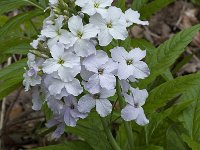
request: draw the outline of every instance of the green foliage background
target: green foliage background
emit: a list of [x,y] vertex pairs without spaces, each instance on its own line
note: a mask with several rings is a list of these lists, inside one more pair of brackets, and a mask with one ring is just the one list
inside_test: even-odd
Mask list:
[[[184,60],[177,64],[176,70],[173,70],[171,66],[174,65],[177,59],[185,50],[187,46],[192,40],[195,35],[200,29],[200,25],[196,25],[178,33],[168,40],[156,48],[150,43],[143,39],[128,39],[121,43],[124,47],[139,47],[147,50],[147,54],[146,61],[151,71],[151,75],[147,78],[139,82],[139,88],[147,88],[150,94],[147,102],[144,107],[150,122],[147,126],[141,127],[132,122],[130,123],[134,137],[134,145],[136,150],[200,150],[200,73],[192,74],[175,78],[173,73],[182,67],[189,60]],[[18,54],[22,56],[20,60],[12,64],[5,68],[0,70],[0,100],[22,85],[22,77],[26,63],[26,55],[32,49],[29,43],[36,38],[41,28],[44,18],[48,16],[48,12],[44,12],[48,4],[48,0],[0,0],[0,63],[5,63],[7,59],[14,54]],[[112,149],[106,137],[99,118],[97,114],[93,112],[87,119],[81,120],[76,128],[66,127],[66,132],[72,133],[81,137],[82,140],[69,142],[65,141],[59,145],[40,148],[34,150],[88,150],[110,150]],[[143,19],[148,19],[151,15],[176,0],[154,0],[149,3],[148,0],[134,0],[131,7],[140,12]],[[116,135],[116,140],[122,150],[129,150],[129,148],[124,126],[121,119],[116,119],[120,116],[118,111],[111,118],[107,116],[108,128],[112,128]],[[119,0],[114,4],[124,10],[126,10],[125,0]],[[20,10],[20,13],[13,17],[8,17],[10,11]],[[119,129],[113,129],[113,123],[118,125]],[[199,3],[199,0],[191,0],[196,3]],[[44,108],[46,113],[49,115],[47,110]],[[44,129],[46,133],[49,130]]]

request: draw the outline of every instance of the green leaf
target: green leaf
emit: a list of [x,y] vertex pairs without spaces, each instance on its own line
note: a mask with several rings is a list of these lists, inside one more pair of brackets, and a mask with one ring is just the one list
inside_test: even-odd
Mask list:
[[126,5],[126,0],[118,0],[115,2],[115,6],[122,9],[124,12],[126,8],[126,7],[125,3]]
[[81,137],[85,139],[86,142],[90,144],[93,149],[98,150],[112,150],[112,149],[108,141],[103,129],[99,116],[96,112],[90,112],[89,116],[86,119],[82,120],[79,121],[77,127],[74,128],[70,127],[67,128],[67,132],[70,132]]
[[150,76],[145,79],[140,81],[140,87],[143,88],[145,87],[151,82],[158,76],[165,72],[176,60],[180,55],[180,54],[184,52],[185,47],[190,43],[195,35],[200,29],[200,25],[196,25],[188,29],[186,29],[177,34],[164,43],[160,45],[152,55],[149,61],[147,62],[150,69]]
[[131,6],[133,10],[138,10],[138,11],[147,4],[148,0],[133,0],[132,5],[133,6]]
[[32,150],[93,150],[86,142],[80,141],[71,141],[69,142],[64,143],[66,144],[61,144],[49,146],[39,148],[31,149]]
[[12,64],[5,68],[0,70],[0,81],[5,80],[10,78],[10,76],[13,77],[11,76],[16,76],[16,73],[21,73],[22,75],[24,71],[24,67],[26,66],[27,59],[23,59],[17,62]]
[[190,137],[184,134],[181,136],[182,138],[188,145],[192,150],[199,150],[200,146],[200,143],[198,143],[190,138]]
[[184,110],[182,114],[179,118],[180,122],[181,120],[184,126],[186,130],[187,129],[189,137],[194,140],[194,141],[199,142],[200,134],[200,86],[199,82],[196,83],[199,84],[195,86],[194,85],[192,89],[188,89],[183,95],[182,97],[182,101],[188,101],[186,100],[190,99],[194,100],[192,104],[190,105],[188,105],[187,109]]
[[151,15],[165,7],[171,3],[175,1],[176,0],[156,0],[152,1],[152,2],[148,4],[143,7],[142,8],[140,11],[142,18],[149,18]]
[[[145,105],[145,107],[146,111],[151,113],[160,107],[164,106],[168,101],[169,100],[179,95],[183,94],[187,91],[193,91],[195,87],[196,88],[200,88],[200,74],[192,74],[190,75],[179,77],[173,80],[166,82],[152,90],[149,94],[149,96]],[[190,98],[189,100],[191,100]]]
[[43,14],[44,14],[44,12],[39,10],[32,10],[34,11],[30,11],[28,12],[22,13],[12,18],[5,23],[0,29],[0,38],[4,37],[5,36],[11,32],[13,31],[11,30],[17,29],[15,28],[22,24],[26,21],[27,21],[37,16],[39,16]]
[[168,130],[166,134],[166,139],[167,141],[166,146],[166,150],[187,150],[185,143],[183,142],[181,138],[181,134],[180,132],[176,127],[172,126],[168,129]]
[[20,75],[18,75],[14,76],[13,74],[13,77],[9,79],[2,82],[1,80],[0,83],[0,88],[1,86],[0,91],[0,100],[7,96],[9,94],[16,89],[21,86],[23,77],[22,78],[22,74]]
[[10,37],[12,38],[4,39],[0,40],[1,45],[0,50],[1,53],[4,54],[26,54],[31,47],[30,44],[31,40],[26,38]]

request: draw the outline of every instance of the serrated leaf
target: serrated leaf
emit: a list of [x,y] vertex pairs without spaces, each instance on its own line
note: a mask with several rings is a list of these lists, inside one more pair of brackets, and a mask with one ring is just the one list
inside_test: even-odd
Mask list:
[[185,109],[182,114],[179,118],[180,121],[182,121],[185,128],[186,129],[187,129],[189,137],[193,139],[194,141],[199,142],[200,136],[200,84],[196,86],[193,86],[193,88],[188,90],[184,93],[182,97],[182,101],[187,101],[188,99],[192,99],[195,101]]
[[158,76],[165,72],[176,60],[180,55],[180,54],[184,52],[185,47],[190,43],[195,35],[200,29],[200,25],[197,25],[190,28],[184,30],[180,32],[158,47],[151,57],[151,58],[147,63],[150,69],[150,76],[145,79],[140,81],[140,87],[143,88],[145,87],[151,82]]
[[[179,95],[183,94],[187,91],[192,90],[195,88],[200,88],[200,74],[192,74],[190,75],[179,77],[173,80],[166,82],[152,90],[149,94],[149,96],[145,105],[145,109],[146,111],[152,113],[150,112],[156,111],[156,109],[160,107],[165,105],[167,101]],[[189,100],[191,100],[190,98]]]
[[30,149],[33,150],[93,150],[86,142],[80,141],[69,141],[71,142],[67,142],[64,144],[60,144],[49,146],[38,148]]

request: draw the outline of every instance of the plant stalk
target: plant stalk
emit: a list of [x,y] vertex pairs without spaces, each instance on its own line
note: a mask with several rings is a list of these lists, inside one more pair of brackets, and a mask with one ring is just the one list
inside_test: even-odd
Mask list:
[[[125,128],[128,139],[129,145],[131,150],[134,150],[134,140],[132,131],[132,127],[130,126],[128,122],[124,121],[123,121]],[[123,98],[121,92],[122,94],[121,89],[120,82],[118,78],[117,80],[117,84],[116,89],[118,97],[120,108],[121,110],[123,107]]]
[[121,149],[116,142],[110,130],[109,129],[107,122],[104,118],[101,118],[101,120],[104,130],[111,145],[114,150],[121,150]]

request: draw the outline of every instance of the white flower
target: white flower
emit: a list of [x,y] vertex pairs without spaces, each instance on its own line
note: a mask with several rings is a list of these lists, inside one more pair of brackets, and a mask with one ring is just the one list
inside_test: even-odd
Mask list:
[[60,43],[65,44],[65,48],[67,48],[71,47],[73,43],[71,43],[70,39],[72,38],[70,33],[67,30],[61,29],[63,25],[63,23],[64,17],[60,15],[56,20],[55,18],[55,25],[49,25],[41,31],[41,35],[45,36],[45,37],[49,38],[48,43],[47,43],[49,48],[51,48],[51,47],[59,42]]
[[91,0],[76,0],[75,3],[76,5],[82,7]]
[[80,112],[87,113],[91,111],[91,109],[95,107],[96,105],[96,110],[101,117],[104,117],[110,114],[112,110],[112,105],[108,99],[107,98],[114,95],[115,94],[115,90],[109,90],[103,89],[99,92],[101,93],[97,93],[92,95],[93,94],[88,94],[80,98],[80,100],[78,102],[78,109]]
[[89,92],[93,94],[99,92],[101,88],[104,88],[108,90],[114,89],[116,84],[116,79],[113,73],[117,70],[118,64],[113,61],[113,60],[108,58],[107,54],[103,51],[97,51],[97,55],[93,55],[87,58],[83,61],[83,64],[87,70],[93,73],[93,74],[89,79],[87,83],[85,83],[85,87]]
[[122,109],[121,113],[121,117],[126,121],[128,121],[135,120],[137,124],[141,125],[145,125],[149,123],[149,121],[146,117],[144,113],[144,111],[142,107],[145,103],[146,100],[148,96],[148,92],[146,90],[142,90],[131,88],[131,92],[130,95],[126,94],[124,94],[125,100],[128,103],[125,108]]
[[94,54],[96,53],[96,49],[94,44],[90,39],[96,36],[99,31],[99,29],[95,26],[91,24],[83,25],[81,17],[77,16],[73,16],[69,19],[68,23],[68,27],[71,32],[71,36],[74,37],[71,39],[71,43],[74,44],[74,50],[77,55],[82,57],[86,57],[92,54]]
[[82,6],[82,12],[87,14],[91,16],[97,13],[99,13],[103,18],[107,17],[108,13],[106,7],[111,6],[111,2],[112,4],[113,0],[90,0],[86,3],[84,3],[86,4]]
[[49,0],[50,4],[52,5],[56,5],[58,2],[58,0]]
[[67,52],[64,51],[64,47],[61,45],[54,45],[51,49],[51,51],[50,51],[53,58],[50,58],[45,61],[43,65],[43,71],[48,74],[50,74],[57,71],[61,79],[66,82],[71,81],[72,81],[75,76],[79,73],[80,73],[81,68],[80,65],[80,57],[76,56],[74,53],[70,52],[67,51]]
[[149,22],[147,21],[141,21],[140,19],[140,15],[138,11],[135,11],[130,8],[131,9],[126,10],[124,16],[123,17],[125,18],[127,25],[127,27],[131,26],[133,23],[141,25],[149,25]]
[[126,21],[123,19],[121,19],[123,14],[121,10],[121,9],[114,7],[109,7],[108,11],[108,15],[106,18],[102,18],[99,14],[96,14],[90,17],[90,23],[95,25],[99,27],[100,29],[100,33],[99,31],[98,36],[99,44],[102,46],[106,46],[111,42],[113,38],[116,39],[124,40],[127,38],[128,34],[128,32],[126,28]]
[[61,94],[61,95],[64,93],[67,93],[63,95],[72,95],[77,96],[82,93],[83,90],[80,84],[79,80],[74,78],[73,80],[69,82],[65,82],[59,78],[60,77],[55,74],[55,73],[50,75],[49,75],[44,79],[45,81],[43,82],[48,82],[48,88],[50,95],[52,95],[56,97],[57,96]]
[[139,79],[143,79],[149,75],[150,73],[149,69],[146,63],[142,61],[141,61],[146,55],[146,51],[142,51],[141,49],[137,48],[134,49],[129,52],[128,52],[122,47],[117,47],[111,50],[111,55],[114,61],[119,62],[118,73],[119,74],[117,74],[120,79],[126,79],[130,77],[133,78]]

